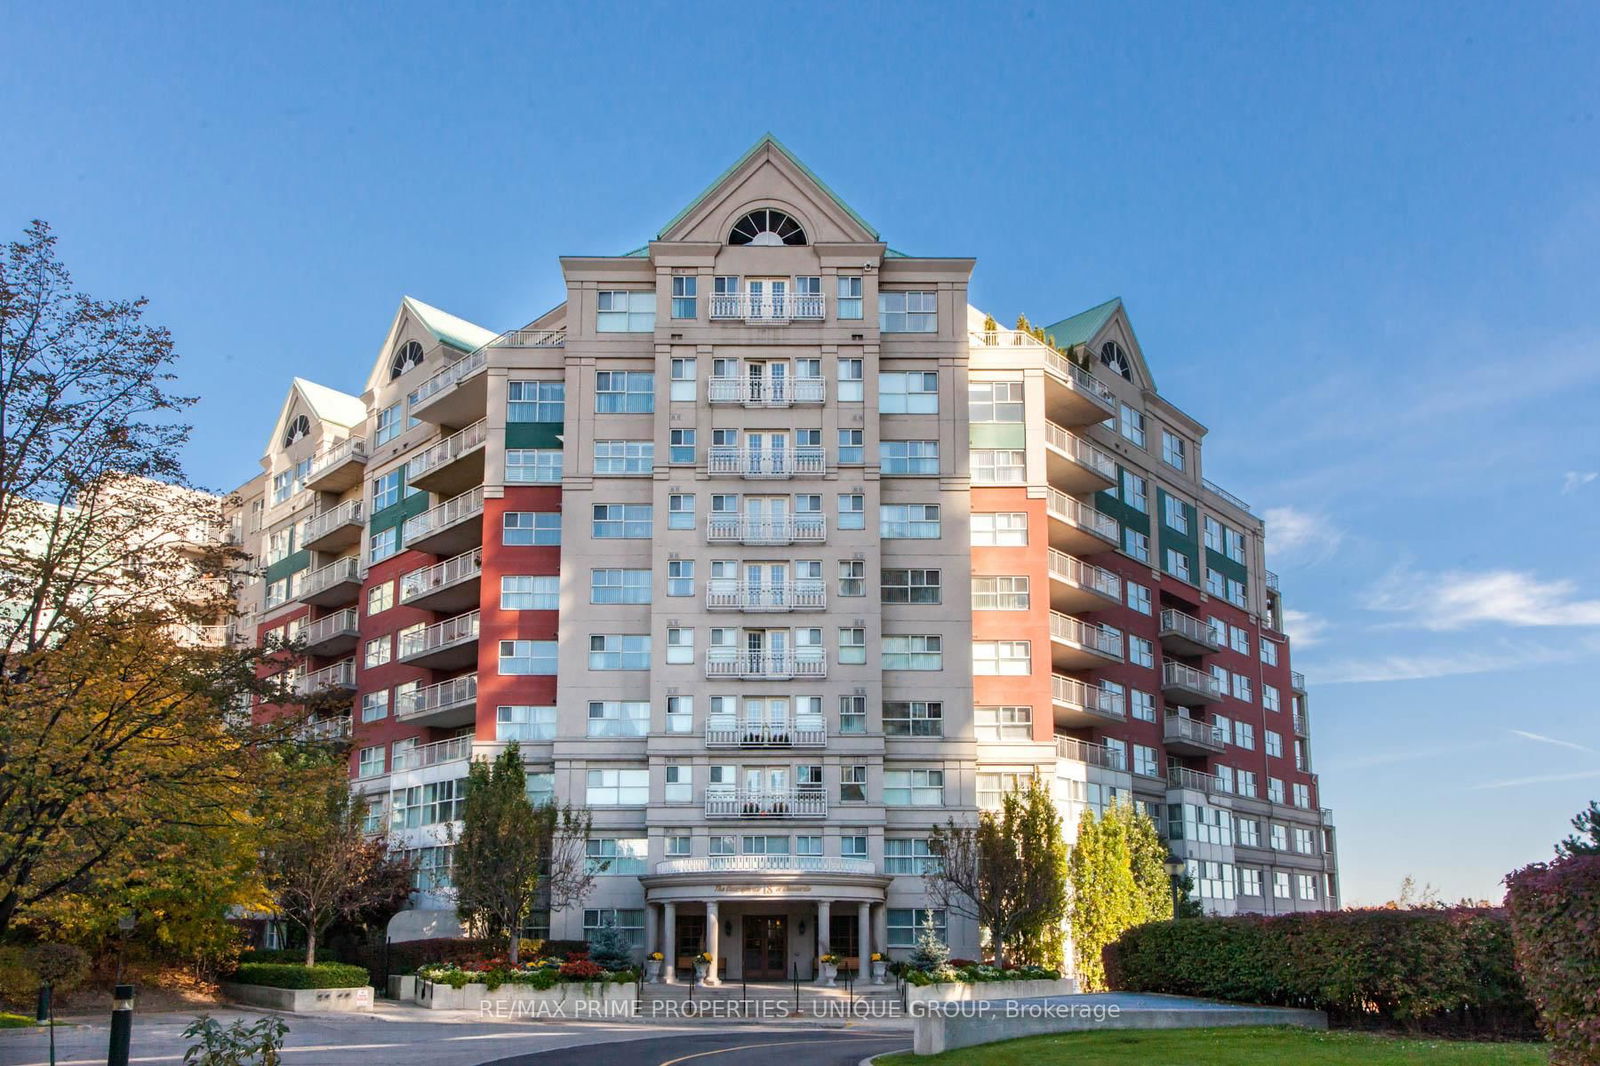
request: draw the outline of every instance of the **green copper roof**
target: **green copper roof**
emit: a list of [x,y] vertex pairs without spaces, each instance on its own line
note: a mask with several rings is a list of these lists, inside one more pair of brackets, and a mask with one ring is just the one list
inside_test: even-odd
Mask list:
[[761,150],[769,145],[778,151],[829,196],[837,206],[847,214],[875,239],[879,239],[879,233],[857,213],[791,151],[768,132],[712,182],[662,228],[656,238],[670,230],[702,203],[718,186]]
[[411,297],[405,295],[403,302],[438,340],[465,352],[472,352],[495,338],[496,333]]
[[1050,325],[1043,327],[1044,331],[1058,347],[1064,348],[1086,342],[1096,334],[1116,310],[1121,307],[1121,297],[1115,297],[1106,302]]

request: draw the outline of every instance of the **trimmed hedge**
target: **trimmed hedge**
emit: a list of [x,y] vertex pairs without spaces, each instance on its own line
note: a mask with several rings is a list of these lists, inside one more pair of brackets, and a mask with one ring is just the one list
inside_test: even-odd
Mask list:
[[1394,1028],[1439,1034],[1505,1038],[1536,1035],[1535,1016],[1514,962],[1510,923],[1502,910],[1475,908],[1429,910],[1375,910],[1191,919],[1145,925],[1128,931],[1103,953],[1110,987],[1121,990],[1170,993],[1233,1001],[1324,1010],[1333,1025],[1363,1028]]
[[1564,1066],[1593,1066],[1600,1063],[1600,855],[1578,854],[1547,864],[1534,864],[1507,876],[1507,901],[1516,948],[1516,957],[1531,996],[1539,1009],[1541,1026],[1552,1045],[1552,1062]]
[[368,972],[362,967],[337,963],[320,963],[312,967],[283,963],[246,963],[241,965],[231,979],[235,983],[290,989],[315,989],[360,987],[368,984]]

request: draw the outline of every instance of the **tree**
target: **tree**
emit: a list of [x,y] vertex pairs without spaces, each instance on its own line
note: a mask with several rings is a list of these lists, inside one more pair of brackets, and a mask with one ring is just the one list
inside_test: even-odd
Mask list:
[[1070,920],[1077,974],[1083,991],[1099,991],[1105,987],[1102,951],[1128,928],[1140,923],[1143,902],[1133,874],[1132,859],[1124,823],[1113,816],[1097,817],[1092,809],[1085,809],[1080,817],[1077,838],[1069,857],[1069,879],[1071,887]]
[[989,933],[997,966],[1004,967],[1010,953],[1026,955],[1026,961],[1041,965],[1058,965],[1063,952],[1059,930],[1066,913],[1066,851],[1059,817],[1047,785],[1035,778],[1003,795],[999,811],[981,811],[976,827],[955,822],[934,829],[928,846],[938,862],[926,875],[929,896],[948,911],[974,919]]
[[1600,855],[1600,802],[1591,801],[1586,809],[1570,820],[1575,832],[1556,845],[1557,858],[1568,858],[1580,855]]
[[[1171,877],[1165,869],[1170,853],[1168,846],[1161,838],[1154,822],[1145,812],[1126,802],[1117,802],[1107,809],[1105,817],[1114,819],[1121,827],[1128,845],[1130,864],[1137,893],[1137,924],[1168,920],[1174,917]],[[1180,880],[1177,917],[1198,917],[1202,912],[1198,903],[1191,898],[1192,880],[1185,873]]]
[[527,798],[520,748],[514,741],[492,762],[477,761],[470,767],[460,832],[450,829],[447,838],[453,847],[452,878],[459,917],[482,935],[508,939],[508,959],[515,964],[520,958],[520,932],[538,901],[555,911],[579,902],[592,886],[596,868],[591,867],[585,850],[591,822],[587,814],[551,804],[534,807]]
[[908,961],[913,968],[926,972],[935,972],[946,968],[950,955],[949,947],[939,935],[934,919],[932,909],[926,909],[924,913],[914,949]]
[[343,765],[330,760],[323,769],[321,788],[291,804],[276,817],[262,861],[267,888],[283,917],[306,934],[306,965],[314,965],[318,937],[337,920],[353,920],[376,909],[399,910],[411,894],[411,863],[392,847],[385,834],[369,835],[364,831],[365,803],[350,792]]
[[608,919],[590,935],[588,942],[590,960],[610,971],[618,971],[630,968],[633,962],[632,945],[626,935]]

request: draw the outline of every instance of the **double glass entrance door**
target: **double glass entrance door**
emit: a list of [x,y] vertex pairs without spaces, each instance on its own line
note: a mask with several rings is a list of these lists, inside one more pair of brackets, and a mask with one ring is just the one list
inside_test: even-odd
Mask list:
[[782,916],[746,915],[743,919],[744,940],[743,951],[743,974],[746,979],[759,980],[781,980],[788,976],[786,969],[787,941],[787,919]]

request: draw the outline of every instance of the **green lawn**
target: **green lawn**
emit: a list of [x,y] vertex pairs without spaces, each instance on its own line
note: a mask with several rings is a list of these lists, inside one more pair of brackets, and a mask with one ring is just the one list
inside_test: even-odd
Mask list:
[[876,1066],[1059,1066],[1066,1062],[1078,1066],[1284,1066],[1412,1066],[1543,1066],[1548,1061],[1545,1046],[1535,1044],[1479,1043],[1425,1039],[1405,1039],[1361,1033],[1312,1031],[1280,1028],[1221,1028],[1217,1029],[1101,1031],[1033,1037],[956,1050],[935,1056],[919,1057],[906,1053],[878,1057]]
[[0,1029],[30,1027],[36,1024],[33,1018],[27,1016],[0,1012]]

